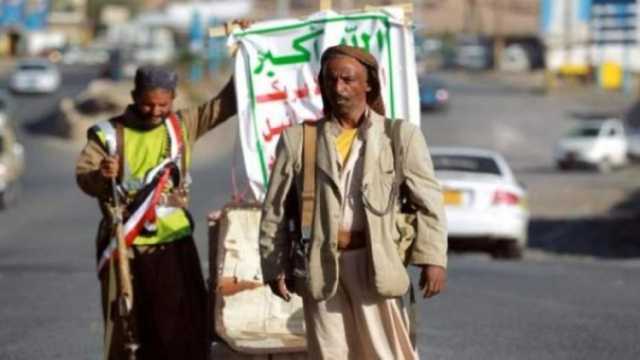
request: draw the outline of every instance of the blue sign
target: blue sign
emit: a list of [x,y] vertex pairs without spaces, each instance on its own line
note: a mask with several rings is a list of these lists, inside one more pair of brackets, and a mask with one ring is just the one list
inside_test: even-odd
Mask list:
[[625,4],[633,4],[637,1],[635,0],[590,0],[592,1],[594,5],[606,5]]
[[37,30],[41,29],[46,28],[48,15],[49,11],[49,0],[31,0],[25,12],[25,16],[24,23],[26,28],[30,30]]
[[10,27],[23,28],[29,30],[37,30],[46,28],[50,5],[51,0],[0,0],[0,27]]
[[6,27],[11,26],[22,26],[24,17],[24,10],[26,2],[25,0],[2,0],[1,2],[2,12],[2,17],[0,20],[0,26]]
[[635,0],[592,0],[590,29],[592,36],[592,41],[596,44],[602,45],[607,44],[620,44],[625,45],[637,43],[637,9]]

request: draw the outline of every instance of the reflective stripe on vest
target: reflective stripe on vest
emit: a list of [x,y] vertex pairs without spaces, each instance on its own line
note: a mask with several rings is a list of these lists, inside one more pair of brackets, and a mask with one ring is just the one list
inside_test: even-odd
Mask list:
[[[180,121],[174,113],[173,113],[164,120],[164,127],[169,138],[169,150],[170,156],[162,160],[157,164],[143,176],[138,179],[133,179],[133,175],[129,167],[127,159],[123,159],[124,169],[121,181],[121,185],[126,192],[135,192],[141,188],[152,179],[163,166],[170,162],[174,162],[180,172],[181,184],[186,185],[190,184],[191,178],[188,169],[183,169],[183,167],[189,168],[190,155],[185,142],[186,137],[184,135],[186,130],[182,125]],[[117,140],[116,130],[111,121],[105,120],[95,124],[89,131],[95,134],[107,151],[110,156],[116,155],[118,138]],[[124,149],[125,154],[135,152]],[[132,130],[125,128],[125,133]],[[145,140],[148,141],[148,135]],[[184,162],[182,157],[185,157]]]
[[116,155],[117,147],[117,141],[116,130],[111,122],[107,120],[105,120],[97,123],[90,129],[98,138],[106,149],[108,154],[112,156]]

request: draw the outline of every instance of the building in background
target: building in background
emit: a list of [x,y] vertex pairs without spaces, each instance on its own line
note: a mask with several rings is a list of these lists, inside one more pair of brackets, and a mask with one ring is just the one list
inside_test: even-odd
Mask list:
[[0,5],[0,53],[5,56],[25,55],[29,56],[38,55],[45,55],[49,52],[56,50],[60,51],[70,43],[77,43],[86,42],[91,34],[87,31],[88,25],[86,10],[87,0],[1,0]]
[[46,28],[47,19],[49,11],[49,0],[43,0],[30,1],[22,0],[2,0],[0,4],[0,51],[5,55],[16,55],[20,50],[22,40],[30,33],[41,31]]
[[48,31],[60,33],[64,34],[67,44],[85,44],[91,40],[93,36],[91,28],[91,22],[87,14],[87,7],[90,0],[52,0],[52,5],[48,20]]
[[640,35],[638,25],[638,0],[542,0],[541,32],[547,47],[547,61],[549,70],[557,74],[589,77],[593,76],[603,88],[631,90],[637,83],[636,77],[640,70]]
[[[494,66],[503,70],[524,71],[544,66],[543,56],[544,50],[539,34],[539,0],[415,0],[414,5],[414,19],[416,26],[416,46],[426,48],[417,50],[417,54],[430,51],[435,46],[442,54],[430,52],[431,56],[443,56],[445,65],[456,65],[470,68],[481,69],[489,68]],[[425,38],[429,41],[422,42]]]

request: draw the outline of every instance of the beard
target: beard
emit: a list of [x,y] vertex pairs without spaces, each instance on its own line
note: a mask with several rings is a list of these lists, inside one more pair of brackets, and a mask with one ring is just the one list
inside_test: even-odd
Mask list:
[[144,129],[150,129],[162,124],[163,120],[170,114],[167,113],[160,116],[154,116],[149,114],[145,114],[136,109],[137,117],[139,120],[139,126]]

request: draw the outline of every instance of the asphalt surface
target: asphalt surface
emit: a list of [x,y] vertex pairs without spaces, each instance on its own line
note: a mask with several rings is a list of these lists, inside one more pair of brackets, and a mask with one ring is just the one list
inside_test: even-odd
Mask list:
[[[448,111],[424,114],[423,129],[430,145],[457,145],[489,147],[503,152],[529,190],[532,218],[531,247],[522,261],[496,261],[483,254],[451,254],[448,291],[433,300],[419,302],[420,320],[419,337],[422,359],[631,359],[640,358],[640,281],[640,265],[637,232],[628,231],[628,242],[620,243],[624,238],[614,234],[625,221],[634,222],[638,171],[636,167],[605,175],[589,172],[559,173],[552,167],[551,152],[554,141],[569,125],[568,114],[581,108],[626,105],[627,98],[605,101],[599,93],[580,95],[559,93],[546,97],[480,77],[446,73],[443,77],[451,86],[453,100]],[[20,139],[25,146],[27,166],[20,203],[0,214],[0,359],[100,359],[102,329],[94,257],[94,234],[99,215],[95,201],[81,193],[74,183],[74,163],[82,144],[65,142],[42,132],[52,120],[60,96],[77,94],[96,73],[95,69],[65,68],[63,89],[53,96],[20,96],[15,98]],[[229,122],[203,139],[196,149],[191,209],[197,220],[196,237],[202,260],[206,259],[206,212],[222,206],[231,196],[230,168],[240,164],[235,143],[235,122]]]

